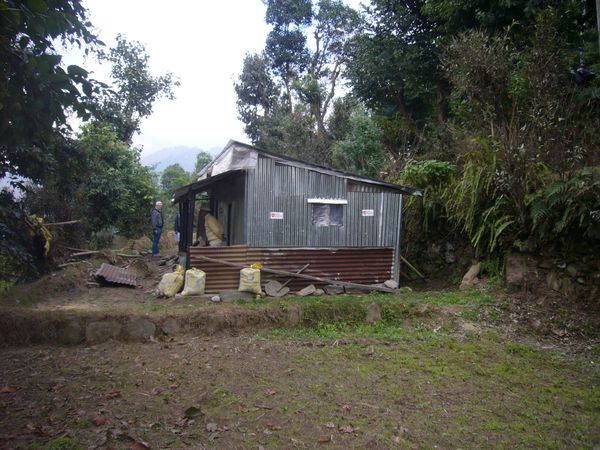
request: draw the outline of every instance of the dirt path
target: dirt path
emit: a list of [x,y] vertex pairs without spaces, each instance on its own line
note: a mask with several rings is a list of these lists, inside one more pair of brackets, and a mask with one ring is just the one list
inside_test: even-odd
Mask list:
[[595,362],[503,341],[493,333],[461,339],[407,331],[400,339],[383,341],[370,338],[321,339],[305,335],[300,330],[282,331],[272,334],[208,337],[181,337],[162,343],[113,345],[108,343],[93,347],[32,347],[1,350],[0,381],[0,447],[5,448],[60,448],[122,448],[264,448],[510,448],[515,447],[592,448],[600,444],[600,373]]

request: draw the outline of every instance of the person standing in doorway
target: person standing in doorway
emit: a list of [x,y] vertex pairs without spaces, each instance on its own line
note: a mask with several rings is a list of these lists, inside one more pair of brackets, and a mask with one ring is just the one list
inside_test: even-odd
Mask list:
[[161,201],[157,201],[154,207],[151,212],[151,220],[153,231],[153,241],[152,252],[153,256],[159,256],[159,247],[158,247],[162,232],[163,227],[163,223],[162,207],[163,205]]

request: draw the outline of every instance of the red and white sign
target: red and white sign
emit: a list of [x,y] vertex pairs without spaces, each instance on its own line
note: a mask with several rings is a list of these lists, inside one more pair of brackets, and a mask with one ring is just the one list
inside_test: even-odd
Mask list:
[[363,209],[361,212],[361,216],[366,217],[370,217],[374,216],[374,210],[372,209]]
[[273,220],[283,220],[284,218],[284,213],[282,212],[270,212],[270,219]]

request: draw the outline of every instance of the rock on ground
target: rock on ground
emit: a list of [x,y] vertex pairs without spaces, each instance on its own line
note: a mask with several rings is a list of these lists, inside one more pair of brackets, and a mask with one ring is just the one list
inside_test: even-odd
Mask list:
[[507,257],[505,275],[506,288],[508,292],[515,292],[521,290],[524,286],[526,281],[528,269],[527,268],[527,256],[519,253],[512,253]]
[[557,272],[553,271],[552,271],[547,274],[546,281],[548,288],[555,291],[560,292],[561,288],[561,281],[560,277]]
[[391,280],[387,280],[383,283],[385,287],[387,287],[391,289],[397,289],[398,287],[398,282],[394,281],[396,280],[389,279]]
[[170,336],[176,334],[180,329],[179,323],[173,318],[168,318],[162,323],[161,328],[161,329],[165,334]]
[[311,284],[309,285],[297,292],[297,295],[302,297],[314,294],[316,291],[316,287],[313,285],[315,284]]
[[368,324],[372,324],[376,322],[381,321],[382,317],[381,314],[381,310],[378,304],[376,303],[372,303],[368,306],[365,321]]
[[296,326],[300,325],[302,319],[301,310],[298,306],[290,306],[287,310],[287,323],[291,326]]
[[460,286],[460,290],[464,290],[473,288],[479,281],[478,276],[480,272],[481,268],[481,263],[479,262],[473,265],[472,265],[463,278]]
[[329,295],[334,295],[343,294],[344,292],[344,288],[343,286],[331,285],[327,285],[322,289]]

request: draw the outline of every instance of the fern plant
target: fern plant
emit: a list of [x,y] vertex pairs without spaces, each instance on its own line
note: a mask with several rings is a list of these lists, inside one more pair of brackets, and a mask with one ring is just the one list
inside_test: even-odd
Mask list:
[[501,248],[503,238],[511,229],[516,222],[511,212],[509,199],[497,189],[495,181],[499,168],[496,153],[490,145],[483,145],[481,151],[465,154],[465,161],[460,175],[444,194],[445,205],[450,222],[465,233],[479,256],[485,254],[492,254]]
[[600,167],[587,167],[575,172],[567,178],[559,179],[557,174],[554,180],[544,188],[539,190],[529,197],[528,201],[530,214],[532,221],[532,235],[537,242],[541,244],[559,239],[566,240],[581,237],[592,240],[600,240]]

